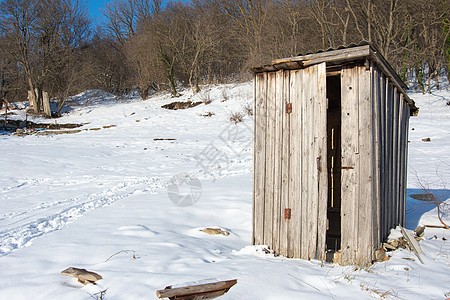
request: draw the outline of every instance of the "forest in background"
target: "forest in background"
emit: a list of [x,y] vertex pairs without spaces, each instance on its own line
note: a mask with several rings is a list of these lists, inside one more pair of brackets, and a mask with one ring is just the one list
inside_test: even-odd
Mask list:
[[168,90],[176,97],[180,85],[189,86],[196,93],[204,83],[219,83],[251,79],[249,68],[265,64],[277,58],[288,57],[366,41],[373,43],[405,81],[413,79],[415,84],[423,93],[431,91],[431,79],[435,79],[439,89],[438,76],[444,74],[450,78],[450,54],[449,23],[450,1],[446,0],[194,0],[188,2],[164,2],[160,0],[113,0],[107,3],[103,12],[106,22],[95,26],[88,16],[85,0],[1,0],[0,5],[0,97],[11,102],[35,98],[35,112],[42,111],[41,99],[44,91],[61,106],[68,96],[89,89],[100,89],[116,94],[125,94],[136,89],[145,100],[151,91]]

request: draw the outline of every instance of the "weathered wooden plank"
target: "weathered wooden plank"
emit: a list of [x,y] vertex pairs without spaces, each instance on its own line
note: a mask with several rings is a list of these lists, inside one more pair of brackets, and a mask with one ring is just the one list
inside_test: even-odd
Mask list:
[[306,83],[310,80],[309,72],[303,72],[303,78],[304,83],[301,87],[302,91],[301,96],[301,111],[302,115],[301,124],[301,147],[300,162],[301,160],[301,170],[300,174],[301,178],[301,182],[300,186],[301,190],[301,201],[302,199],[300,210],[302,223],[301,224],[301,243],[299,248],[301,254],[300,258],[304,259],[308,259],[309,235],[309,217],[310,219],[308,208],[311,197],[311,192],[308,188],[308,182],[310,175],[310,166],[309,162],[311,149],[309,146],[311,133],[311,126],[310,122],[312,121],[311,110],[311,103],[308,98],[310,92]]
[[410,110],[408,105],[404,105],[404,126],[403,149],[402,168],[403,174],[402,178],[403,192],[402,198],[401,200],[403,204],[403,208],[402,213],[403,217],[402,226],[406,225],[405,224],[406,212],[406,203],[407,181],[407,171],[408,149],[408,136],[409,128]]
[[356,263],[360,265],[369,265],[373,259],[374,252],[372,239],[373,235],[372,228],[373,224],[372,219],[374,217],[372,207],[374,199],[373,190],[373,158],[374,150],[373,146],[372,115],[371,88],[371,79],[370,68],[368,71],[365,66],[357,67],[358,73],[358,92],[357,96],[359,111],[358,136],[359,134],[359,177],[357,181],[359,188],[359,193],[356,198],[358,205],[357,225],[358,229],[358,251],[356,259]]
[[413,109],[417,109],[414,103],[405,93],[407,86],[403,82],[398,75],[376,49],[372,49],[370,45],[362,45],[362,46],[340,49],[332,51],[327,51],[300,56],[279,59],[272,61],[272,64],[263,66],[262,67],[252,68],[252,71],[256,73],[261,72],[273,71],[286,68],[295,69],[304,68],[316,64],[322,63],[324,62],[336,64],[342,63],[348,61],[355,61],[359,59],[367,58],[376,63],[381,70],[390,79],[392,83],[401,93],[405,94],[405,99],[412,110]]
[[328,193],[327,154],[327,110],[326,87],[326,64],[324,63],[317,66],[317,82],[318,94],[317,105],[318,111],[316,127],[318,129],[316,142],[318,151],[317,155],[318,159],[318,164],[317,168],[318,176],[318,182],[317,186],[318,190],[318,210],[317,233],[317,259],[321,260],[325,260],[327,212]]
[[283,138],[282,136],[283,132],[283,115],[285,106],[283,96],[284,81],[283,71],[278,71],[276,74],[276,89],[275,93],[276,97],[275,110],[275,116],[274,147],[275,151],[274,156],[274,191],[273,189],[274,196],[273,215],[272,238],[272,249],[277,253],[279,253],[280,234],[280,225],[282,221],[282,217],[284,216],[281,211],[281,202],[282,180],[282,160]]
[[306,108],[306,113],[302,119],[302,126],[304,130],[302,149],[303,170],[302,175],[302,188],[305,188],[306,193],[306,197],[302,197],[303,203],[302,213],[306,213],[306,219],[302,219],[302,259],[315,258],[315,252],[317,224],[317,196],[318,192],[315,183],[317,179],[316,163],[315,159],[316,152],[314,140],[315,136],[315,128],[316,124],[314,119],[317,114],[315,110],[316,104],[316,93],[314,73],[316,68],[314,66],[303,70],[302,95],[302,100]]
[[252,235],[251,240],[252,244],[255,244],[255,231],[256,227],[255,220],[255,207],[256,181],[256,155],[256,122],[257,108],[256,110],[257,102],[256,100],[257,96],[257,84],[259,84],[259,79],[256,78],[261,78],[262,75],[260,73],[259,76],[256,73],[253,78],[253,99],[254,105],[253,112],[254,110],[253,129],[253,136],[254,134],[253,143],[254,150],[253,153],[253,167],[254,169],[252,179]]
[[381,183],[381,165],[380,167],[381,159],[380,155],[381,149],[381,144],[380,137],[381,133],[380,122],[380,112],[379,114],[380,99],[379,71],[375,64],[372,61],[371,66],[371,89],[372,115],[372,142],[373,154],[372,158],[373,162],[372,174],[373,178],[373,185],[372,226],[372,239],[374,247],[377,249],[380,244],[380,219]]
[[342,234],[341,238],[342,260],[344,264],[354,262],[354,254],[357,249],[356,243],[358,235],[357,219],[354,218],[358,213],[357,201],[358,193],[357,179],[358,175],[357,173],[359,169],[357,153],[359,153],[358,140],[358,134],[357,130],[359,121],[359,112],[357,97],[357,77],[356,69],[351,66],[345,66],[342,71],[341,82],[341,163],[342,167],[341,176],[341,230]]
[[379,105],[380,127],[380,143],[381,147],[380,152],[380,190],[381,194],[380,203],[380,241],[384,240],[386,236],[387,229],[386,218],[387,187],[386,178],[386,151],[387,153],[386,144],[387,133],[386,126],[386,98],[387,94],[384,74],[380,71],[378,83],[380,88],[380,101]]
[[274,175],[275,142],[276,114],[276,72],[269,72],[267,75],[267,86],[266,99],[267,103],[266,122],[266,142],[265,173],[264,206],[264,225],[263,244],[272,247],[273,227],[274,199]]
[[390,80],[388,80],[388,141],[388,148],[389,152],[388,159],[389,188],[389,197],[388,202],[389,208],[388,213],[389,211],[389,224],[388,231],[395,226],[395,218],[394,195],[394,184],[395,186],[394,179],[393,165],[394,149],[394,133],[393,135],[394,127],[394,88],[392,85]]
[[70,267],[60,272],[63,275],[77,278],[79,282],[85,285],[89,283],[94,283],[98,280],[102,279],[102,276],[94,272],[83,269],[72,267]]
[[386,153],[385,176],[386,180],[386,205],[385,209],[386,217],[386,235],[387,235],[392,225],[392,174],[391,170],[392,160],[392,107],[391,109],[392,99],[391,95],[392,93],[392,87],[389,83],[389,79],[386,77],[386,108],[386,143],[385,147]]
[[402,200],[403,205],[402,216],[403,214],[402,226],[406,225],[405,224],[406,212],[406,203],[407,181],[407,171],[408,149],[408,143],[409,121],[410,115],[409,106],[405,104],[404,109],[404,123],[403,121],[404,127],[403,148],[402,168],[403,174],[402,179],[403,191]]
[[404,162],[405,150],[405,143],[404,141],[406,133],[405,132],[406,125],[405,114],[406,111],[405,106],[407,105],[403,98],[403,94],[400,94],[399,111],[400,115],[399,124],[399,133],[400,131],[399,140],[399,152],[400,152],[398,160],[399,178],[399,224],[404,227],[404,209],[405,209],[403,200],[405,192],[404,179],[405,173],[404,175],[404,170],[405,170],[403,166]]
[[292,104],[292,110],[290,118],[290,155],[289,184],[289,201],[291,212],[291,218],[289,224],[288,235],[288,257],[301,257],[300,248],[301,235],[300,231],[302,223],[301,207],[302,203],[302,199],[300,194],[301,182],[301,171],[302,167],[301,156],[301,150],[302,136],[298,133],[302,132],[301,119],[302,119],[301,106],[301,94],[302,70],[296,70],[291,72],[290,81],[290,100]]
[[406,111],[405,107],[407,104],[402,94],[400,94],[400,141],[399,139],[400,154],[398,166],[399,166],[399,183],[400,187],[399,200],[400,207],[399,212],[399,222],[401,226],[405,226],[405,217],[404,213],[405,209],[405,204],[403,200],[406,193],[406,188],[404,184],[404,178],[405,174],[404,172],[405,170],[403,165],[405,160],[405,140],[406,132],[405,134],[406,124],[406,114],[405,116]]
[[[282,163],[281,170],[282,174],[281,183],[281,202],[280,207],[281,211],[280,238],[279,246],[280,245],[279,253],[287,257],[288,257],[288,240],[290,220],[284,218],[284,209],[290,209],[289,198],[290,153],[290,115],[283,109],[282,118]],[[291,71],[283,71],[283,104],[285,105],[290,102],[290,75]]]
[[407,104],[405,107],[405,129],[404,148],[404,152],[405,150],[403,165],[404,173],[403,180],[404,188],[405,192],[403,196],[403,207],[404,205],[403,212],[403,216],[405,216],[406,203],[406,199],[407,179],[407,175],[408,155],[408,151],[409,145],[408,141],[409,137],[409,122],[411,113],[410,108]]
[[385,205],[386,222],[385,226],[386,236],[389,232],[389,229],[391,225],[391,190],[390,167],[390,163],[391,145],[390,140],[391,129],[390,122],[391,118],[390,103],[390,94],[389,79],[385,77],[386,93],[386,99],[385,97],[386,102],[385,106],[386,114],[386,133],[385,156],[385,178],[386,182],[385,186],[386,190],[386,201]]
[[418,258],[421,263],[423,264],[423,260],[421,259],[420,254],[425,254],[421,248],[418,243],[413,236],[413,235],[408,232],[405,228],[401,227],[401,232],[404,238],[407,242],[410,247],[410,248],[415,254]]
[[267,73],[255,74],[256,89],[255,90],[254,141],[254,181],[253,204],[253,244],[264,244],[264,210],[265,171],[265,165],[266,159],[265,155],[266,147],[266,124],[267,120],[266,111]]
[[400,114],[399,109],[399,105],[400,101],[399,97],[399,93],[396,87],[394,87],[393,92],[393,98],[394,102],[393,104],[394,108],[393,111],[394,115],[393,122],[393,131],[392,129],[393,137],[393,165],[392,163],[393,180],[393,226],[399,225],[399,180],[398,176],[399,166],[398,167],[399,159],[399,114]]
[[328,51],[306,55],[279,59],[272,61],[272,64],[278,64],[292,62],[296,62],[300,63],[304,67],[331,61],[353,61],[359,58],[363,57],[367,57],[370,53],[370,48],[369,44],[364,46],[350,48],[340,49],[333,51]]
[[[222,281],[203,284],[193,285],[175,288],[168,287],[162,290],[158,290],[156,293],[157,297],[162,298],[170,298],[175,297],[179,300],[179,297],[191,296],[193,297],[189,299],[209,299],[207,298],[200,298],[201,293],[202,294],[225,290],[224,293],[237,283],[237,279],[232,280]],[[199,298],[195,298],[198,294]]]

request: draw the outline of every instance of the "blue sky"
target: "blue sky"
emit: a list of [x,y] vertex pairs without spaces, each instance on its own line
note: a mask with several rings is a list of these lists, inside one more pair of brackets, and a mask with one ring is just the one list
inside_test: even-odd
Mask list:
[[98,22],[102,17],[101,8],[103,8],[105,3],[110,1],[102,0],[86,0],[87,4],[88,12],[90,17],[94,23],[100,23]]
[[[93,22],[96,24],[100,23],[103,19],[103,16],[101,10],[105,5],[105,3],[107,3],[111,1],[112,0],[84,0],[86,1],[89,15]],[[179,1],[183,2],[187,2],[190,0],[179,0]],[[169,2],[168,0],[164,0],[163,3],[165,3]]]

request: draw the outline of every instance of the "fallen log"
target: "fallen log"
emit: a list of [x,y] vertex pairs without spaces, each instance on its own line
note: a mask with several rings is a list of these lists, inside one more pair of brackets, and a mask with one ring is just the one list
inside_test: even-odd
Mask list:
[[210,283],[173,288],[170,286],[166,287],[165,289],[156,291],[157,297],[162,298],[190,300],[195,299],[210,299],[218,297],[226,293],[233,286],[237,283],[237,278],[232,280],[222,281]]

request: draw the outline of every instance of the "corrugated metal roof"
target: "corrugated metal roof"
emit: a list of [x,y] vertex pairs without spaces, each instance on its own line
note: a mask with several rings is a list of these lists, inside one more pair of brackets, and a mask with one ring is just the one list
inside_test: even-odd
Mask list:
[[374,45],[367,41],[362,41],[358,43],[351,43],[347,45],[341,45],[335,48],[331,47],[325,50],[321,49],[317,51],[313,52],[309,52],[305,54],[299,53],[298,56],[301,56],[314,54],[337,50],[344,49],[352,48],[362,46],[370,45],[374,48],[375,48]]

